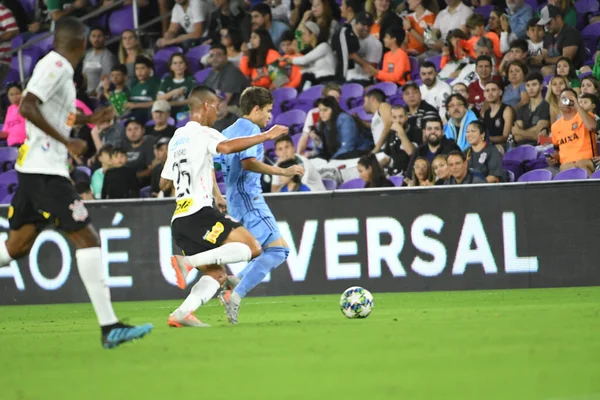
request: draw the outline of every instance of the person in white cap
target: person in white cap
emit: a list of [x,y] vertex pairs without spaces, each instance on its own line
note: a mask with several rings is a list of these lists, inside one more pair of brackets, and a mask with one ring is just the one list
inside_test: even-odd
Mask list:
[[153,126],[148,126],[146,129],[146,135],[150,137],[155,141],[163,137],[171,138],[174,134],[176,127],[172,125],[169,125],[170,112],[171,108],[168,101],[164,100],[156,100],[152,107],[152,121],[154,122]]

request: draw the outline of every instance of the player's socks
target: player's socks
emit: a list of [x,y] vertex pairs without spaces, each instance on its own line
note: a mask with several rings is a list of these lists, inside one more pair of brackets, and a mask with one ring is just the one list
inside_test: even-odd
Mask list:
[[260,256],[251,261],[248,265],[250,267],[240,282],[232,292],[237,294],[242,298],[263,280],[269,272],[279,266],[286,260],[289,253],[289,249],[284,247],[274,246],[265,248]]
[[5,241],[0,241],[0,267],[7,266],[13,259],[8,252]]
[[185,316],[194,311],[202,305],[209,301],[216,293],[219,290],[220,286],[219,282],[209,275],[203,275],[195,285],[193,286],[189,295],[177,310],[175,310],[173,314],[180,316]]
[[111,302],[110,292],[105,280],[105,273],[102,267],[101,255],[101,251],[100,247],[93,247],[91,248],[79,249],[75,252],[76,256],[78,270],[96,314],[100,325],[105,326],[115,324],[119,322],[114,312]]
[[220,265],[224,264],[233,263],[250,260],[252,256],[250,247],[244,243],[238,242],[229,242],[231,243],[226,243],[219,247],[214,249],[189,256],[187,256],[188,263],[192,266],[196,267],[200,266],[216,264]]

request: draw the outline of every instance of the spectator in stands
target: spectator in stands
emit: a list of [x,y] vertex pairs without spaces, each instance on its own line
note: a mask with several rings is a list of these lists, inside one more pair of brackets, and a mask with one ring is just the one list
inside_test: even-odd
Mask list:
[[418,86],[415,82],[408,82],[403,88],[402,97],[407,106],[408,114],[408,127],[407,134],[411,142],[421,145],[424,140],[423,129],[425,121],[429,119],[435,119],[439,118],[439,113],[434,107],[425,101],[422,101],[421,92]]
[[413,165],[416,159],[420,157],[424,158],[430,162],[439,154],[448,154],[454,150],[461,151],[455,141],[444,136],[442,122],[438,119],[430,119],[425,121],[424,134],[426,142],[418,147],[412,154],[409,164],[406,171],[406,176],[412,177]]
[[[296,31],[297,28],[299,28],[301,20],[306,12],[310,10],[312,6],[310,0],[292,0],[290,10],[289,21],[291,28],[292,26],[292,31]],[[349,0],[352,1],[358,1],[363,2],[363,0]],[[342,5],[343,8],[343,2]]]
[[111,74],[112,68],[116,65],[117,61],[116,57],[105,47],[105,34],[103,28],[95,27],[90,30],[89,41],[92,48],[87,51],[83,61],[83,70],[87,83],[87,93],[95,97],[97,89],[101,82],[101,79]]
[[[450,78],[454,78],[457,74],[457,70],[466,63],[469,63],[471,59],[469,52],[465,51],[464,44],[467,42],[468,38],[467,34],[463,31],[459,29],[455,29],[448,34],[447,39],[442,50],[442,56],[440,61],[440,65],[442,69],[442,74],[449,75]],[[493,44],[491,44],[492,50],[493,48]],[[487,37],[486,40],[490,40]]]
[[196,86],[196,81],[189,71],[189,66],[187,58],[182,54],[175,53],[171,56],[168,64],[169,74],[167,77],[163,78],[158,89],[156,99],[168,101],[171,107],[171,115],[175,120],[180,121],[186,119],[189,115],[189,110],[187,98],[192,89]]
[[508,64],[514,61],[520,61],[527,65],[528,63],[528,46],[527,41],[520,39],[511,42],[509,51],[505,54],[502,60],[498,69],[500,75],[506,77],[508,72]]
[[118,53],[119,63],[127,66],[127,87],[131,89],[137,80],[135,64],[138,57],[144,54],[144,51],[139,41],[137,34],[132,30],[125,30],[121,35],[121,39]]
[[469,16],[466,23],[467,27],[471,33],[471,37],[466,41],[460,43],[462,48],[464,49],[471,58],[476,58],[475,50],[475,46],[480,37],[484,36],[489,38],[493,44],[494,54],[497,59],[501,59],[503,54],[500,47],[500,37],[493,31],[486,32],[485,27],[486,23],[485,19],[482,15],[474,13]]
[[581,90],[581,83],[573,66],[570,59],[565,57],[561,57],[558,61],[555,66],[554,75],[564,77],[568,83],[568,87],[572,88],[579,94]]
[[114,148],[111,167],[105,173],[104,181],[102,186],[101,199],[108,199],[138,198],[140,190],[139,182],[137,178],[134,170],[125,164],[128,162],[126,149],[121,148]]
[[[331,2],[327,0],[312,0],[312,5],[311,9],[306,11],[300,23],[300,27],[310,21],[316,23],[319,28],[318,41],[321,42],[331,42],[331,38],[340,26],[338,22],[334,18]],[[303,38],[303,43],[306,44],[306,43]]]
[[467,128],[467,139],[471,147],[467,151],[466,155],[468,159],[468,169],[471,171],[476,171],[482,174],[488,183],[495,183],[505,181],[505,172],[502,166],[502,155],[495,146],[486,141],[486,127],[482,121],[472,121]]
[[266,88],[271,88],[273,84],[268,72],[268,65],[279,61],[280,53],[276,50],[268,31],[263,29],[259,29],[252,32],[250,41],[251,49],[249,49],[247,56],[243,56],[240,62],[240,71],[249,79],[252,86],[260,86]]
[[105,145],[98,150],[97,159],[100,164],[100,168],[96,169],[93,173],[91,179],[91,188],[95,198],[97,199],[101,199],[102,191],[103,184],[106,171],[112,166],[113,158],[113,152],[115,148],[111,145]]
[[153,141],[144,136],[144,126],[140,121],[133,119],[129,119],[126,123],[125,127],[127,140],[124,147],[127,152],[127,161],[126,166],[135,171],[137,177],[140,182],[140,188],[150,184],[150,177],[152,170],[152,164],[154,160],[154,156]]
[[[98,149],[108,145],[110,145],[116,148],[124,145],[126,140],[124,127],[120,123],[113,120],[113,121],[96,125],[92,128],[91,135],[94,141],[95,147]],[[93,165],[89,161],[87,165]]]
[[11,40],[19,34],[17,23],[10,9],[0,3],[0,83],[2,83],[10,71],[11,68],[12,56],[8,55],[11,50]]
[[452,92],[451,86],[437,77],[436,65],[429,61],[426,61],[420,64],[420,78],[423,83],[419,88],[423,100],[428,104],[436,108],[442,120],[444,121],[446,113],[445,104],[445,100]]
[[[296,163],[293,165],[299,165],[303,166],[305,172],[301,179],[301,183],[309,188],[310,191],[322,191],[326,190],[319,173],[317,169],[310,160],[303,156],[296,153],[291,136],[285,135],[275,140],[275,150],[277,158],[276,167],[285,168],[281,163],[292,160]],[[274,175],[272,178],[272,183],[271,192],[279,192],[285,184],[279,176]]]
[[[374,16],[375,22],[371,28],[371,34],[383,42],[383,43],[386,48],[391,50],[392,49],[385,44],[384,35],[393,27],[402,29],[402,21],[391,8],[391,0],[367,0],[365,4],[365,10]],[[402,44],[403,40],[398,43]]]
[[502,102],[516,109],[517,109],[529,102],[529,97],[526,90],[524,80],[528,72],[528,70],[524,63],[518,60],[514,60],[509,63],[507,67],[508,77],[509,84],[504,88]]
[[50,30],[52,21],[47,6],[44,1],[37,1],[35,11],[32,15],[28,15],[27,18],[28,25],[26,30],[20,29],[21,33],[25,41],[29,40],[33,36],[38,33],[45,32]]
[[[467,86],[476,81],[478,78],[476,71],[476,65],[474,62],[465,65],[459,70],[449,73],[445,68],[440,71],[440,77],[455,78],[452,84],[463,83]],[[495,63],[495,57],[493,53],[493,43],[488,37],[481,37],[476,45],[475,50],[477,57],[486,56],[490,57],[495,70],[497,66]],[[450,68],[456,69],[456,66]],[[467,94],[466,98],[468,98]]]
[[87,13],[88,5],[88,0],[45,0],[46,5],[51,18],[55,22],[63,17],[67,16],[71,16],[79,18],[83,17]]
[[468,88],[466,84],[462,83],[453,83],[452,90],[452,94],[458,94],[462,95],[465,99],[468,99]]
[[488,31],[493,32],[499,37],[500,41],[500,51],[504,54],[509,50],[509,46],[510,42],[518,39],[517,35],[511,31],[511,29],[508,16],[506,14],[506,10],[500,6],[496,6],[490,13],[489,22],[487,27]]
[[500,77],[496,75],[493,75],[493,65],[491,57],[487,56],[479,56],[476,61],[475,68],[478,78],[477,80],[471,83],[468,87],[469,96],[468,99],[468,103],[473,105],[473,109],[478,113],[480,112],[484,102],[484,95],[485,85],[491,80],[501,81]]
[[506,143],[510,134],[515,118],[514,110],[502,100],[503,89],[500,83],[493,81],[489,81],[486,85],[484,94],[485,98],[486,106],[484,110],[482,120],[484,124],[487,135],[491,143],[496,145],[496,147],[503,155],[506,149]]
[[128,87],[126,86],[127,72],[127,67],[123,64],[117,64],[111,68],[110,79],[107,77],[102,78],[102,84],[99,99],[107,101],[114,107],[117,116],[121,116],[125,111],[125,104],[128,102],[130,93]]
[[241,34],[242,41],[248,41],[250,36],[251,26],[250,15],[244,9],[238,0],[213,0],[216,8],[210,15],[209,19],[210,23],[208,31],[213,44],[218,43],[223,40],[223,33],[228,31],[229,29],[233,29]]
[[387,143],[387,138],[389,134],[392,123],[391,116],[391,105],[386,102],[386,97],[383,91],[379,89],[371,89],[364,97],[363,107],[366,112],[373,115],[370,123],[363,122],[371,132],[375,146],[372,151],[373,153],[377,153],[383,150],[385,143]]
[[403,29],[397,26],[393,26],[385,32],[384,41],[384,46],[390,50],[383,56],[382,69],[378,70],[374,67],[370,65],[362,67],[366,73],[381,81],[392,82],[402,86],[410,76],[410,62],[407,54],[401,47],[405,39],[405,33]]
[[[327,41],[320,41],[320,27],[314,22],[308,21],[301,27],[302,35],[302,41],[313,49],[303,56],[293,58],[285,57],[283,59],[287,64],[294,65],[301,67],[302,75],[301,89],[335,80],[335,58],[331,47]],[[304,86],[309,82],[311,86]]]
[[394,184],[386,178],[384,173],[375,154],[370,154],[361,157],[358,162],[357,168],[359,173],[359,177],[365,182],[365,188],[371,188],[394,187]]
[[508,18],[511,29],[519,39],[523,39],[526,35],[527,25],[528,21],[532,18],[534,14],[533,10],[530,5],[526,4],[524,0],[505,0],[508,7]]
[[2,131],[2,137],[7,139],[8,146],[18,147],[23,144],[26,138],[26,123],[24,118],[19,112],[19,108],[22,96],[22,86],[18,83],[11,83],[6,86],[8,98],[10,105],[7,110]]
[[469,110],[467,100],[462,95],[456,94],[452,94],[446,101],[446,107],[450,117],[444,128],[444,133],[446,137],[455,141],[462,151],[466,150],[470,145],[466,139],[466,128],[472,121],[477,120],[477,117],[473,111]]
[[460,0],[446,0],[447,7],[439,12],[434,23],[435,35],[441,39],[437,41],[435,48],[441,50],[444,42],[446,41],[448,33],[453,30],[460,29],[466,32],[466,23],[467,19],[473,12],[473,10],[467,6]]
[[160,81],[151,74],[153,70],[153,63],[147,56],[138,56],[135,63],[135,67],[137,82],[131,87],[129,101],[124,105],[124,109],[130,110],[132,116],[144,125],[149,118],[149,112],[157,95],[160,84]]
[[436,180],[434,185],[444,185],[445,181],[450,177],[450,173],[447,161],[447,155],[441,154],[435,157],[432,163],[432,169]]
[[83,201],[85,201],[94,200],[94,196],[89,183],[85,182],[80,182],[76,184],[75,183],[75,188],[78,194]]
[[407,186],[411,187],[420,186],[432,186],[434,183],[432,169],[430,164],[428,160],[422,157],[417,157],[413,164],[412,179],[408,178],[405,178],[404,182]]
[[539,67],[543,66],[544,33],[544,27],[538,24],[539,22],[539,18],[535,17],[530,19],[527,25],[528,62],[530,66]]
[[[315,107],[307,113],[307,115],[303,129],[302,134],[297,146],[297,153],[309,157],[315,154],[306,152],[307,145],[315,126],[319,120],[319,108]],[[321,95],[321,97],[332,97],[339,103],[341,95],[341,88],[338,84],[332,83],[328,83],[323,88]]]
[[454,185],[475,184],[486,183],[486,181],[478,176],[471,173],[468,169],[468,165],[466,157],[464,153],[460,151],[453,151],[448,154],[447,161],[451,176],[445,182],[446,185]]
[[67,169],[69,173],[69,177],[74,185],[83,182],[89,185],[90,181],[90,176],[85,172],[80,169],[76,168],[78,162],[72,158],[74,157],[68,156],[67,159]]
[[[302,73],[300,67],[282,61],[279,65],[289,81],[282,87],[289,87],[297,89],[300,88],[302,80]],[[302,55],[297,48],[297,42],[295,38],[294,33],[290,31],[286,31],[282,36],[281,41],[281,48],[284,57],[291,60]]]
[[[78,165],[85,165],[88,160],[95,155],[97,150],[93,139],[91,133],[91,128],[86,124],[74,122],[70,133],[70,137],[80,139],[86,142],[87,146],[87,150],[84,152],[76,156],[72,156],[76,159]],[[78,107],[76,103],[76,115],[91,115],[91,110],[86,110],[86,113],[79,105]]]
[[[355,59],[360,48],[360,43],[354,29],[355,17],[364,10],[364,2],[361,0],[342,0],[341,11],[342,16],[347,22],[341,26],[339,31],[332,37],[331,44],[336,56],[336,80],[339,82],[345,82],[347,79],[348,71],[354,68]],[[362,20],[361,25],[368,23],[372,23],[372,14],[366,13],[364,17],[370,16],[370,20]]]
[[[547,4],[555,6],[560,9],[562,17],[563,16],[564,21],[566,25],[572,27],[576,27],[577,19],[577,12],[574,6],[574,0],[549,0]],[[542,12],[540,12],[540,16],[543,16]]]
[[218,108],[217,121],[213,124],[213,128],[220,132],[224,130],[235,123],[239,117],[238,115],[229,110],[234,108],[228,106],[224,99],[226,98],[222,91],[218,91],[219,95],[221,98]]
[[[158,197],[159,193],[161,192],[159,183],[161,174],[168,155],[168,144],[171,138],[165,137],[161,137],[154,145],[154,161],[152,162],[151,183],[150,182],[151,190],[151,197]],[[167,193],[164,193],[164,197],[171,197],[171,192]]]
[[529,97],[529,103],[517,109],[516,114],[515,123],[511,130],[515,143],[518,145],[530,144],[536,146],[540,141],[540,137],[544,136],[548,137],[548,130],[550,126],[550,106],[548,102],[543,99],[541,94],[543,79],[542,75],[536,71],[527,75],[525,81],[526,87]]
[[8,8],[12,14],[17,24],[18,30],[22,33],[26,32],[28,27],[27,26],[28,21],[30,18],[26,13],[20,1],[14,1],[0,0],[0,4],[1,4]]
[[413,144],[409,139],[406,133],[408,126],[408,118],[406,109],[402,106],[396,105],[391,109],[392,124],[391,128],[384,151],[387,157],[380,160],[380,164],[386,169],[389,175],[398,175],[406,171],[411,156],[415,148]]
[[[244,40],[239,30],[235,28],[227,28],[221,30],[220,39],[220,44],[224,46],[226,57],[227,55],[227,60],[235,66],[239,68],[240,62],[243,55],[241,50]],[[216,44],[219,42],[212,42]]]
[[[593,76],[587,76],[581,79],[581,94],[590,94],[594,96],[598,97],[599,92],[600,88],[600,84],[598,80]],[[595,114],[600,115],[600,102],[598,102],[597,106],[596,104]]]
[[[278,191],[282,193],[295,192],[311,192],[310,188],[302,182],[300,176],[296,175],[292,177],[288,177],[282,176],[278,178],[281,183]],[[298,164],[295,159],[288,159],[277,164],[282,168],[287,168]]]
[[[600,120],[600,118],[595,112],[597,104],[599,99],[596,95],[585,93],[579,95],[578,100],[580,107],[586,112],[593,114],[596,120]],[[600,131],[600,129],[597,129],[596,132]]]
[[406,32],[406,42],[407,54],[416,56],[423,54],[428,48],[425,41],[425,30],[431,28],[434,24],[436,16],[434,10],[440,9],[434,0],[412,0],[407,2],[411,13],[403,17],[403,26]]
[[[348,64],[349,68],[345,76],[347,81],[357,83],[364,85],[368,85],[372,83],[372,77],[365,73],[362,66],[368,66],[377,67],[382,60],[383,48],[382,43],[369,32],[374,22],[372,15],[364,11],[357,14],[352,23],[351,27],[353,34],[351,37],[358,39],[358,50],[352,54],[348,54],[347,58],[351,60]],[[336,62],[340,63],[340,57],[339,55]]]
[[561,113],[559,104],[559,100],[560,94],[564,89],[568,88],[568,82],[565,77],[553,76],[549,82],[545,100],[549,103],[550,111],[550,126],[557,120]]
[[586,58],[586,52],[583,40],[579,31],[573,27],[566,25],[563,12],[557,7],[552,5],[548,5],[541,10],[539,25],[544,26],[550,34],[544,44],[543,58],[544,64],[542,71],[543,75],[548,75],[552,74],[555,65],[561,57],[566,57],[570,59],[575,67],[578,68],[582,66]]
[[[282,36],[285,31],[289,30],[289,27],[283,22],[272,19],[271,9],[269,5],[265,3],[261,3],[253,6],[251,12],[252,29],[254,33],[258,30],[266,30],[274,46],[273,48],[278,51],[280,47],[280,41]],[[257,49],[256,48],[253,44],[253,49]],[[261,36],[261,43],[263,40]],[[252,35],[251,37],[251,43],[252,41]]]
[[158,40],[157,46],[161,48],[170,46],[179,45],[185,49],[189,49],[200,44],[208,38],[208,13],[207,4],[201,0],[175,0],[176,3],[172,11],[169,27],[167,31],[162,38]]
[[335,159],[349,159],[358,157],[368,152],[372,147],[372,141],[360,135],[358,128],[353,118],[349,115],[342,111],[336,99],[332,97],[326,97],[318,100],[317,104],[319,109],[320,120],[316,125],[314,133],[312,135],[313,141],[317,148],[318,157],[328,160]]
[[212,89],[224,92],[225,100],[226,104],[234,110],[238,109],[239,99],[241,94],[250,84],[247,77],[233,64],[228,61],[224,45],[216,44],[211,47],[209,60],[210,64],[213,69],[203,83]]
[[154,102],[151,112],[154,124],[145,128],[145,134],[152,142],[156,142],[159,139],[165,137],[170,139],[174,134],[176,129],[175,126],[169,124],[169,118],[171,114],[171,105],[165,100],[158,100]]
[[596,137],[597,123],[593,115],[583,110],[579,104],[577,98],[577,94],[572,88],[567,88],[562,91],[560,95],[560,108],[563,114],[551,127],[551,134],[552,142],[557,150],[552,157],[548,159],[548,165],[560,165],[560,171],[578,167],[586,170],[589,177],[595,170],[592,159],[598,156]]

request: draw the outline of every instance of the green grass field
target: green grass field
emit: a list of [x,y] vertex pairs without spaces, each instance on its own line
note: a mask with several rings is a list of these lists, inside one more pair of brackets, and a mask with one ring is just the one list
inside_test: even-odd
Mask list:
[[215,299],[198,311],[198,317],[214,326],[208,329],[173,329],[166,326],[166,316],[180,302],[168,301],[117,303],[118,316],[131,316],[131,323],[154,322],[155,330],[141,341],[112,350],[101,349],[98,329],[90,306],[86,304],[0,308],[0,400],[77,399],[167,399],[176,397],[194,399],[422,399],[600,399],[600,288],[576,288],[570,289],[381,294],[375,293],[375,309],[366,320],[346,320],[338,308],[339,296],[306,296],[247,299],[240,313],[240,325],[228,326],[221,307]]

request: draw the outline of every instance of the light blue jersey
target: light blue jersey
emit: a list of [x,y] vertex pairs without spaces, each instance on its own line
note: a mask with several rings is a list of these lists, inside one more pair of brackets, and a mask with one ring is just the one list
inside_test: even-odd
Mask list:
[[[264,155],[264,146],[260,144],[241,152],[226,155],[222,155],[222,167],[226,188],[227,203],[228,213],[234,218],[238,220],[253,234],[263,247],[281,237],[274,217],[262,195],[261,174],[243,170],[241,161],[251,158],[255,158],[259,161],[263,161]],[[244,118],[240,118],[232,125],[221,133],[229,139],[260,134],[260,128],[252,122]]]

